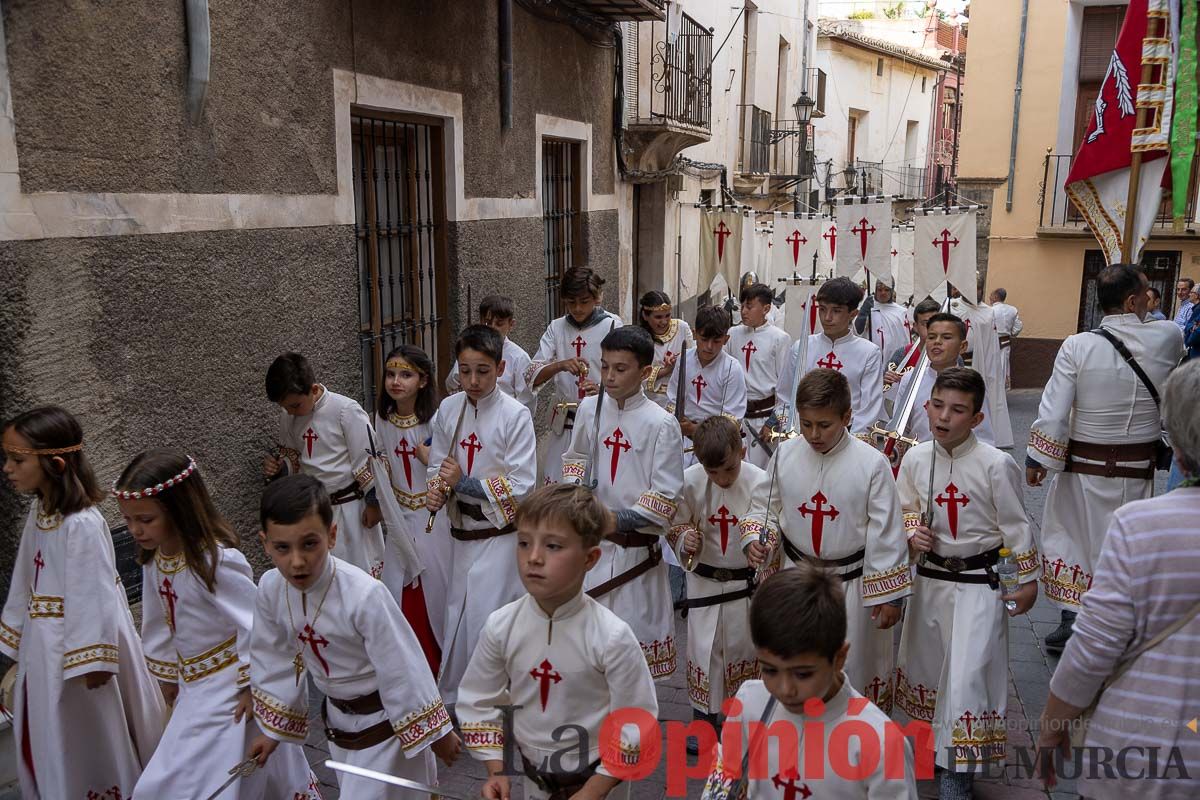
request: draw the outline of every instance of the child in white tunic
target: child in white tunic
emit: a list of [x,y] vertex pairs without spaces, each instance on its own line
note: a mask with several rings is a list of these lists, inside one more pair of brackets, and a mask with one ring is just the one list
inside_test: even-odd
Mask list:
[[[434,754],[449,766],[462,749],[418,643],[390,593],[380,581],[330,553],[338,534],[328,494],[317,479],[299,474],[271,483],[264,492],[260,512],[260,540],[276,568],[263,575],[258,589],[250,646],[250,668],[254,713],[262,732],[253,742],[248,755],[263,765],[281,743],[303,744],[308,733],[308,689],[305,670],[322,695],[321,716],[332,759],[432,785],[436,783]],[[426,795],[339,772],[341,796],[358,800],[416,800]]]
[[[249,665],[249,640],[256,594],[251,567],[237,547],[237,536],[216,509],[192,457],[169,450],[154,450],[137,455],[112,488],[129,531],[140,548],[139,559],[143,567],[143,643],[148,669],[159,681],[173,710],[160,744],[135,787],[135,797],[204,799],[223,788],[233,767],[241,762],[258,729],[252,720]],[[285,745],[264,770],[255,772],[224,789],[222,796],[237,800],[269,800],[280,797],[319,800],[316,784],[300,745]]]
[[747,681],[738,692],[723,730],[721,745],[702,795],[703,800],[917,800],[913,744],[885,713],[856,690],[843,671],[850,643],[846,640],[846,605],[837,576],[807,564],[771,576],[758,588],[750,607],[749,626],[761,666],[762,680]]
[[[510,776],[524,774],[525,799],[628,797],[630,784],[620,785],[620,768],[637,761],[642,752],[635,727],[617,732],[617,741],[605,741],[600,734],[607,718],[621,709],[638,709],[654,720],[658,712],[655,687],[637,640],[630,627],[609,610],[583,592],[584,574],[600,560],[600,539],[612,525],[611,515],[589,490],[570,484],[541,488],[523,502],[519,517],[518,564],[527,594],[490,615],[460,688],[457,712],[468,751],[487,765],[488,779],[480,791],[483,798],[505,800],[511,796]],[[515,741],[505,741],[505,729],[510,726]]]
[[908,320],[908,311],[904,306],[895,302],[893,288],[882,280],[877,280],[874,289],[874,301],[864,325],[862,336],[875,343],[885,357],[897,348],[907,345],[911,338],[912,323]]
[[273,362],[266,376],[267,397],[282,408],[278,437],[279,455],[268,455],[263,468],[268,481],[285,474],[303,473],[317,476],[331,496],[340,535],[336,554],[378,578],[382,573],[384,546],[380,512],[373,493],[374,479],[368,456],[370,449],[370,419],[359,403],[350,398],[333,392],[316,382],[315,373],[305,357],[296,353],[285,353]]
[[443,659],[439,682],[445,702],[454,704],[457,688],[488,615],[522,594],[515,559],[515,518],[519,500],[536,486],[536,443],[529,409],[496,388],[503,365],[501,336],[489,326],[475,325],[466,328],[455,343],[463,392],[443,400],[434,424],[427,477],[426,509],[435,514],[445,505],[452,543],[452,571],[445,613]]
[[[804,438],[781,441],[767,469],[770,479],[766,493],[759,491],[751,520],[742,526],[750,564],[758,566],[771,560],[771,550],[780,549],[783,566],[812,562],[838,573],[844,584],[850,648],[845,670],[853,686],[887,712],[892,705],[893,626],[900,621],[902,599],[911,592],[909,557],[895,484],[887,458],[876,449],[846,432],[850,417],[850,389],[844,376],[832,370],[818,369],[807,374],[799,384],[796,401],[798,428]],[[765,527],[767,547],[759,542]]]
[[16,491],[35,496],[20,540],[8,595],[0,622],[0,652],[17,662],[13,730],[21,796],[27,800],[98,797],[130,797],[145,764],[149,762],[166,723],[163,698],[145,663],[142,648],[116,568],[115,554],[109,528],[96,506],[103,495],[83,449],[83,434],[78,422],[65,410],[52,406],[33,409],[14,418],[3,428],[4,473]]
[[764,284],[758,283],[743,288],[740,295],[741,311],[741,323],[730,330],[725,351],[742,363],[746,378],[747,402],[744,424],[749,461],[759,467],[764,467],[770,457],[761,434],[776,404],[776,391],[780,373],[786,365],[792,340],[785,330],[767,322],[768,311],[773,307],[771,289]]
[[[401,512],[403,530],[388,532],[382,580],[392,594],[421,643],[435,676],[440,668],[452,548],[446,515],[439,515],[431,532],[427,533],[426,486],[433,421],[437,408],[434,367],[428,356],[416,345],[402,345],[386,355],[384,379],[376,406],[375,429],[380,451],[386,455],[390,471],[390,486]],[[400,536],[407,536],[420,559],[422,571],[415,580],[410,579],[403,567],[405,560]]]
[[[631,326],[611,332],[602,343],[604,395],[586,399],[580,406],[580,423],[562,460],[562,480],[576,482],[589,481],[600,501],[616,514],[616,528],[601,544],[601,559],[586,581],[588,592],[629,624],[640,642],[653,677],[663,680],[675,672],[677,659],[670,588],[666,565],[662,563],[662,537],[667,534],[683,481],[679,424],[670,414],[647,399],[641,388],[650,368],[653,349],[651,338],[641,327]],[[602,400],[600,415],[596,418],[596,403]]]
[[737,692],[744,681],[758,677],[758,666],[746,622],[755,575],[741,548],[741,523],[749,518],[755,495],[767,490],[764,471],[744,460],[745,449],[736,423],[719,415],[700,422],[693,438],[698,463],[686,469],[678,510],[668,538],[687,570],[687,598],[683,603],[688,626],[687,647],[688,696],[695,713],[715,724],[723,702]]
[[679,423],[683,436],[684,468],[696,463],[690,438],[691,433],[699,422],[713,415],[724,415],[740,424],[745,414],[747,403],[745,371],[740,361],[724,350],[729,338],[731,320],[729,312],[717,306],[705,306],[698,310],[696,318],[696,347],[688,352],[682,368],[677,367],[672,374],[668,388],[668,413],[675,414],[681,377],[686,382],[682,395],[684,399],[683,418]]
[[[1023,506],[1020,469],[1009,455],[977,440],[971,431],[982,419],[985,383],[977,371],[954,367],[938,374],[927,411],[935,439],[913,447],[902,462],[897,481],[913,554],[922,554],[898,654],[896,708],[909,718],[933,724],[936,763],[946,770],[941,774],[940,795],[944,800],[968,798],[973,774],[1005,759],[1008,691],[1007,624],[1004,599],[1015,603],[1008,616],[1025,613],[1035,602],[1040,562]],[[1018,566],[1020,589],[1002,598],[994,569],[1001,546],[1009,549]],[[930,491],[930,459],[933,463],[932,497]]]
[[667,393],[667,385],[680,354],[685,346],[690,349],[695,345],[690,326],[685,320],[672,317],[671,298],[664,292],[653,290],[644,294],[640,300],[640,325],[651,334],[654,342],[654,358],[650,373],[644,382],[645,393],[655,404],[665,408],[670,400]]
[[560,294],[567,313],[551,322],[542,336],[538,349],[526,373],[526,382],[536,393],[553,379],[554,395],[552,399],[548,438],[545,444],[542,473],[545,483],[559,482],[561,474],[561,457],[569,445],[579,403],[585,397],[597,393],[600,368],[600,342],[609,331],[622,325],[620,318],[601,308],[603,279],[589,268],[577,267],[566,271],[560,284]]
[[[498,381],[498,387],[527,407],[532,415],[536,413],[536,396],[527,382],[526,374],[532,362],[528,354],[510,338],[515,325],[515,304],[511,298],[497,294],[486,296],[480,303],[478,309],[480,323],[494,328],[503,338],[503,356],[505,368]],[[446,377],[446,390],[452,394],[461,390],[458,365],[456,360]]]

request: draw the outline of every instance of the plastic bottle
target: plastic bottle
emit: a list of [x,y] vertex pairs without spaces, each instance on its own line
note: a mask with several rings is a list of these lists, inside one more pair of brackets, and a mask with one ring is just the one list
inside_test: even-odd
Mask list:
[[[999,552],[999,560],[994,568],[1000,580],[1002,595],[1008,595],[1013,593],[1019,588],[1019,573],[1018,566],[1008,548],[1001,548]],[[1010,611],[1015,610],[1017,606],[1016,601],[1010,599],[1004,601],[1006,608]]]

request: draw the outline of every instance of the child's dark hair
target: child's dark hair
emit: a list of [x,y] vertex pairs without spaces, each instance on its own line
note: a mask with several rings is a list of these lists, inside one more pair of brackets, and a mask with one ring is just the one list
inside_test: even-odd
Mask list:
[[864,296],[863,289],[847,277],[838,277],[823,283],[818,290],[816,298],[818,303],[823,303],[829,305],[842,305],[851,310],[857,309],[862,303]]
[[693,452],[698,462],[708,469],[715,469],[721,467],[732,453],[740,458],[743,446],[739,425],[727,416],[715,415],[702,420],[696,427],[692,436]]
[[503,359],[503,338],[491,326],[480,324],[474,324],[463,329],[455,343],[455,357],[460,357],[463,351],[470,349],[483,354],[498,365]]
[[732,325],[730,313],[720,306],[706,305],[698,310],[696,316],[696,334],[708,339],[724,337]]
[[260,502],[260,529],[266,532],[269,522],[284,525],[296,524],[311,514],[317,514],[326,528],[333,524],[333,512],[330,497],[322,483],[314,477],[306,474],[295,474],[276,479],[266,486]]
[[928,296],[917,304],[914,309],[914,319],[923,314],[940,312],[942,304]]
[[515,316],[515,306],[513,300],[509,297],[497,294],[487,296],[480,301],[478,308],[480,322],[486,324],[490,322],[498,322],[511,319]]
[[276,358],[268,369],[266,377],[266,391],[268,399],[272,402],[278,403],[290,395],[307,395],[311,390],[313,385],[317,383],[314,371],[306,358],[299,353],[289,352]]
[[967,338],[967,328],[963,320],[956,315],[945,312],[939,312],[928,319],[926,326],[927,331],[936,323],[950,323],[954,325],[958,332],[961,339],[965,341]]
[[28,459],[36,458],[43,472],[48,478],[46,491],[37,491],[42,513],[69,515],[89,508],[99,503],[104,496],[88,459],[82,449],[83,433],[78,421],[66,410],[57,406],[43,406],[24,412],[4,424],[3,429],[11,429],[28,441],[30,450],[62,452],[21,453],[6,451],[6,458]]
[[642,295],[639,302],[640,312],[638,318],[639,325],[653,335],[653,332],[646,317],[647,314],[659,310],[664,305],[671,306],[671,301],[669,296],[664,292],[657,290],[651,290]]
[[[425,385],[418,389],[415,403],[414,412],[420,423],[427,423],[433,416],[436,411],[438,402],[435,374],[432,362],[421,348],[409,343],[395,348],[386,356],[384,363],[384,371],[385,379],[380,381],[380,388],[376,406],[380,416],[385,418],[396,409],[396,405],[386,388],[386,371],[390,368],[411,368],[421,374],[425,379]],[[408,367],[400,365],[407,362]],[[395,367],[388,366],[395,363]]]
[[[210,592],[215,590],[217,565],[219,561],[219,546],[238,547],[238,536],[216,508],[197,468],[186,477],[152,496],[162,507],[180,541],[187,566],[199,577]],[[185,471],[191,460],[189,456],[169,449],[158,449],[140,453],[122,472],[113,489],[123,491],[139,491],[162,484]],[[137,563],[144,564],[153,559],[154,550],[139,548]]]
[[589,296],[599,300],[601,296],[603,286],[605,282],[600,276],[591,269],[586,267],[574,267],[567,270],[563,275],[560,285],[560,294],[563,299],[575,298]]
[[624,326],[611,330],[601,342],[601,351],[624,351],[632,353],[636,358],[639,367],[647,367],[653,363],[654,355],[654,342],[649,332],[639,326]]
[[755,646],[785,659],[813,653],[832,662],[846,641],[847,620],[842,579],[836,574],[806,562],[774,574],[762,583],[753,594],[749,613],[751,638]]
[[586,548],[596,547],[607,534],[615,530],[615,521],[612,514],[589,489],[576,484],[562,483],[540,487],[529,494],[520,504],[517,515],[517,524],[519,529],[543,522],[548,522],[569,528],[581,538]]
[[766,285],[762,283],[754,283],[746,286],[742,289],[739,295],[739,302],[744,303],[750,300],[756,300],[765,305],[771,305],[774,299],[771,289]]
[[829,408],[842,416],[853,407],[851,389],[847,379],[841,372],[832,369],[818,368],[810,371],[802,378],[797,387],[796,410],[807,409]]
[[986,384],[980,373],[971,368],[959,367],[952,367],[941,371],[935,380],[930,395],[940,390],[956,390],[972,395],[972,413],[977,414],[982,410],[986,391]]

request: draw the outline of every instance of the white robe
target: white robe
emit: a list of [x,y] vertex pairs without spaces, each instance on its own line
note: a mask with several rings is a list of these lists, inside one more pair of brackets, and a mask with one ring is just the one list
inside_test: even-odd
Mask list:
[[429,623],[439,646],[444,645],[445,610],[449,589],[452,558],[452,545],[447,514],[438,513],[433,530],[426,534],[425,529],[429,515],[425,507],[427,474],[427,465],[421,463],[415,453],[416,447],[431,440],[434,418],[427,423],[420,423],[416,416],[401,416],[392,412],[385,421],[376,415],[377,446],[387,455],[391,468],[391,487],[407,526],[406,530],[398,532],[388,531],[382,579],[399,605],[403,589],[398,544],[393,537],[406,534],[413,542],[423,568],[419,579],[427,610]]
[[[281,412],[278,440],[286,471],[293,474],[301,472],[317,478],[331,495],[355,483],[366,494],[375,483],[368,457],[370,418],[356,401],[322,387],[323,391],[310,415],[298,417]],[[361,523],[365,500],[355,499],[334,506],[334,520],[339,531],[334,554],[347,560],[378,578],[382,573],[384,546],[382,527],[378,525],[366,529]]]
[[[913,404],[906,436],[919,442],[928,441],[932,438],[926,406],[929,400],[938,373],[931,367],[924,372]],[[973,430],[979,441],[995,446],[995,437],[991,424],[991,407],[988,401],[988,393],[985,387],[985,396],[981,411],[984,420]],[[908,371],[891,393],[893,404],[900,403],[907,393],[915,378],[916,369]]]
[[1010,340],[1007,347],[1001,342],[1001,354],[1006,382],[1006,387],[1011,385],[1011,362],[1012,344],[1011,339],[1019,335],[1023,329],[1023,323],[1019,316],[1018,309],[1012,305],[1002,302],[998,302],[991,305],[994,321],[998,336],[1009,336]]
[[[701,366],[697,351],[690,349],[686,357],[685,378],[688,384],[685,393],[684,418],[698,423],[711,416],[724,415],[741,424],[746,409],[747,395],[745,372],[740,362],[724,351],[720,351],[707,366]],[[668,389],[669,402],[667,408],[668,413],[674,414],[680,371],[678,365],[672,373]],[[696,463],[690,438],[684,436],[682,443],[684,450],[684,467]]]
[[[725,721],[736,752],[727,755],[720,746],[700,800],[798,800],[811,797],[815,800],[918,800],[912,741],[905,739],[902,747],[890,753],[884,745],[900,738],[887,714],[854,689],[844,674],[842,688],[825,703],[818,699],[822,713],[814,716],[790,712],[778,702],[764,721],[764,714],[770,695],[763,682],[755,679],[744,684],[737,694],[742,710]],[[747,768],[749,779],[745,794],[730,793],[735,780],[729,773],[738,773],[747,748],[751,754]],[[878,763],[868,776],[858,777],[850,765]],[[814,755],[821,772],[806,777],[810,754]],[[781,751],[782,742],[795,743],[795,750]],[[812,732],[822,737],[821,741],[807,741]],[[761,761],[762,747],[767,747],[766,764]],[[863,734],[872,741],[864,747]],[[855,734],[845,735],[850,728],[858,729]],[[874,735],[860,728],[867,725]]]
[[992,309],[985,304],[973,306],[960,297],[951,300],[951,312],[963,319],[967,327],[967,337],[970,366],[982,375],[986,383],[990,422],[996,447],[1011,448],[1014,443],[1008,409],[1004,367]]
[[[741,363],[746,374],[746,393],[748,403],[775,397],[781,371],[786,367],[791,340],[790,336],[781,328],[767,323],[757,328],[752,328],[744,324],[731,329],[725,351]],[[745,436],[748,460],[760,468],[765,465],[770,456],[748,432]],[[756,435],[772,412],[768,410],[752,418],[746,418],[742,424],[748,429],[752,426]]]
[[[504,717],[498,706],[516,706],[511,719],[517,748],[531,763],[547,772],[576,772],[597,760],[636,759],[641,751],[636,727],[626,726],[621,732],[621,753],[602,751],[600,733],[607,717],[619,709],[636,707],[657,718],[657,692],[632,629],[604,605],[582,593],[548,615],[529,594],[491,614],[460,687],[457,714],[466,748],[477,760],[504,760]],[[547,796],[525,778],[525,797],[536,800]],[[520,755],[513,753],[509,771],[521,771]],[[608,764],[602,761],[596,772],[612,777]],[[551,770],[552,756],[563,754]],[[559,739],[561,731],[575,729]],[[583,764],[577,756],[585,750]]]
[[[436,767],[430,746],[452,729],[450,720],[418,642],[384,584],[347,562],[329,555],[322,573],[306,593],[296,589],[274,568],[263,575],[258,590],[251,639],[251,678],[255,717],[264,733],[279,742],[303,744],[308,734],[308,687],[301,670],[307,670],[319,692],[346,701],[379,691],[384,709],[371,714],[349,714],[326,702],[327,726],[346,732],[361,731],[385,720],[393,727],[395,737],[365,750],[348,750],[329,744],[332,759],[430,784],[436,783]],[[338,773],[341,796],[358,800],[423,800],[428,796],[364,778]]]
[[[1005,761],[1007,704],[1009,681],[1007,650],[1008,619],[1000,593],[986,584],[960,583],[917,575],[903,628],[897,666],[896,707],[902,716],[931,723],[935,733],[935,758],[937,765],[959,771],[982,771],[988,762]],[[968,557],[1002,546],[1010,549],[1019,567],[1019,582],[1036,581],[1041,564],[1023,505],[1022,474],[1011,456],[971,436],[950,455],[940,444],[925,442],[913,447],[906,455],[897,478],[906,529],[914,530],[928,505],[930,459],[935,448],[933,515],[934,552],[942,556]]]
[[[497,379],[497,386],[505,393],[513,397],[527,407],[532,415],[536,413],[536,396],[526,377],[531,361],[529,355],[518,345],[506,336],[503,343],[502,357],[505,363],[504,373]],[[461,390],[458,362],[456,358],[446,378],[446,390],[451,395]]]
[[[178,685],[178,694],[160,744],[139,780],[134,793],[139,798],[182,798],[205,800],[227,781],[229,770],[243,760],[259,730],[250,715],[237,724],[233,718],[241,690],[250,690],[249,640],[257,591],[250,566],[241,552],[233,548],[220,547],[214,577],[214,591],[210,591],[181,555],[166,557],[157,553],[143,568],[143,642],[148,669],[161,682]],[[319,800],[315,778],[308,766],[301,744],[283,744],[272,755],[266,767],[230,785],[220,797],[232,800],[270,800],[282,797]]]
[[610,330],[623,324],[617,315],[604,311],[588,328],[580,329],[569,315],[554,319],[543,334],[538,349],[526,371],[526,382],[536,394],[551,382],[555,388],[551,401],[550,429],[544,444],[542,473],[545,483],[558,482],[561,469],[561,457],[569,444],[576,406],[585,395],[580,387],[580,379],[566,371],[555,374],[553,379],[534,388],[534,380],[546,365],[569,358],[583,358],[588,362],[589,371],[586,377],[597,384],[601,383],[601,342]]
[[893,302],[881,304],[876,302],[872,305],[870,316],[864,327],[863,336],[878,346],[882,354],[889,354],[898,348],[906,346],[911,341],[911,326],[906,307]]
[[[434,421],[427,479],[433,481],[446,455],[452,453],[466,477],[480,481],[484,499],[455,491],[438,515],[447,517],[451,528],[475,531],[489,528],[500,529],[515,524],[517,503],[537,485],[536,444],[532,421],[527,409],[513,398],[496,389],[472,406],[463,392],[444,400]],[[523,594],[516,563],[516,531],[475,541],[452,540],[451,549],[451,575],[445,611],[442,667],[438,682],[446,702],[453,705],[457,687],[488,615]],[[486,519],[476,520],[460,512],[460,505],[478,508]],[[455,441],[456,426],[466,403],[461,425]]]
[[[1027,456],[1053,472],[1046,497],[1042,528],[1043,586],[1047,598],[1066,610],[1077,611],[1090,585],[1112,515],[1118,506],[1153,495],[1153,481],[1064,472],[1069,439],[1100,444],[1150,443],[1160,438],[1160,411],[1138,378],[1106,338],[1087,332],[1068,337],[1058,351],[1051,376],[1043,391],[1037,419],[1031,428]],[[1123,342],[1161,393],[1167,377],[1183,355],[1182,333],[1168,320],[1143,323],[1135,314],[1105,315],[1100,324]],[[1144,461],[1122,464],[1129,467],[1146,466]]]
[[[8,595],[0,622],[0,652],[17,662],[13,727],[21,795],[26,800],[101,797],[115,789],[117,797],[129,797],[145,764],[149,761],[165,726],[165,707],[160,690],[147,670],[140,641],[116,570],[114,549],[107,524],[95,506],[66,516],[41,514],[39,501],[33,502],[20,541]],[[90,690],[85,687],[85,676],[94,672],[116,673],[104,686]],[[21,754],[21,742],[28,735],[33,772]]]
[[667,386],[671,373],[663,374],[663,361],[668,353],[678,355],[682,350],[683,342],[686,341],[689,351],[695,347],[694,337],[688,323],[681,319],[672,319],[666,332],[661,338],[652,334],[655,344],[655,352],[650,376],[644,381],[644,389],[648,398],[664,409],[672,398],[667,393]]
[[[864,436],[883,415],[883,370],[882,355],[878,346],[850,331],[836,341],[830,340],[824,332],[810,336],[804,374],[815,368],[832,368],[842,373],[849,382],[852,398],[852,411],[851,432]],[[776,393],[777,399],[776,414],[782,414],[780,405],[792,390],[801,343],[797,341],[790,349],[787,363],[781,371]]]
[[[696,557],[696,563],[720,569],[748,569],[748,564],[741,545],[741,522],[749,517],[756,494],[766,491],[766,473],[751,463],[741,463],[739,476],[729,488],[724,489],[711,482],[701,464],[686,469],[677,513],[668,538],[680,561],[684,561],[683,547],[687,533],[694,530],[701,534],[701,547]],[[724,700],[735,695],[743,682],[758,676],[756,649],[749,635],[749,596],[710,606],[688,609],[687,670],[688,696],[694,709],[711,714],[719,713]],[[687,572],[687,598],[692,599],[736,592],[747,587],[747,581],[720,581]]]
[[[605,397],[598,426],[602,437],[593,474],[596,496],[610,511],[634,510],[645,522],[636,532],[653,536],[665,536],[677,509],[677,499],[682,487],[681,436],[677,420],[639,392],[624,401],[623,409],[610,397]],[[672,600],[666,563],[660,562],[643,574],[597,599],[631,626],[642,648],[653,678],[665,679],[675,672],[677,659]],[[580,405],[580,419],[586,421],[575,428],[570,446],[562,458],[562,481],[582,482],[593,450],[596,397],[586,398]],[[607,540],[601,542],[601,559],[585,578],[585,589],[591,589],[622,574],[646,560],[661,542],[651,547],[624,547]]]
[[907,596],[911,589],[908,553],[895,483],[888,460],[870,445],[847,433],[828,453],[820,454],[801,437],[781,442],[767,469],[767,487],[758,491],[750,521],[743,524],[743,548],[758,540],[764,524],[774,556],[786,567],[796,563],[780,542],[780,533],[803,555],[827,560],[845,559],[860,550],[865,550],[865,558],[845,565],[828,567],[841,575],[861,568],[862,576],[843,581],[847,619],[847,639],[851,645],[845,669],[854,686],[886,711],[891,709],[891,683],[893,663],[893,630],[880,630],[871,618],[872,607]]

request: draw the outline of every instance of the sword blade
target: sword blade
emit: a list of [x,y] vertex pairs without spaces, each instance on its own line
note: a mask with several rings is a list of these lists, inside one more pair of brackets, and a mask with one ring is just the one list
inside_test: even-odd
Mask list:
[[598,478],[596,478],[596,464],[599,457],[601,412],[605,395],[605,388],[602,379],[597,396],[593,430],[593,440],[591,452],[584,476],[583,485],[594,490],[598,484]]
[[687,341],[685,337],[681,343],[681,349],[676,364],[676,368],[678,375],[677,388],[675,402],[675,415],[677,420],[681,422],[685,419],[684,409],[686,394],[685,384],[686,378],[686,367]]
[[331,760],[325,760],[325,766],[331,769],[424,793],[432,796],[436,796],[450,800],[468,800],[466,798],[447,792],[442,789],[374,770]]
[[215,792],[208,796],[205,800],[214,800],[222,794],[235,782],[244,777],[248,777],[258,766],[257,762],[252,758],[239,763],[228,771],[229,777]]
[[[450,448],[447,454],[453,453],[460,434],[464,416],[470,401],[464,390],[464,401],[457,418],[453,436],[450,443]],[[431,512],[426,525],[426,533],[431,533],[435,523],[437,512]],[[446,498],[449,503],[449,491]]]

